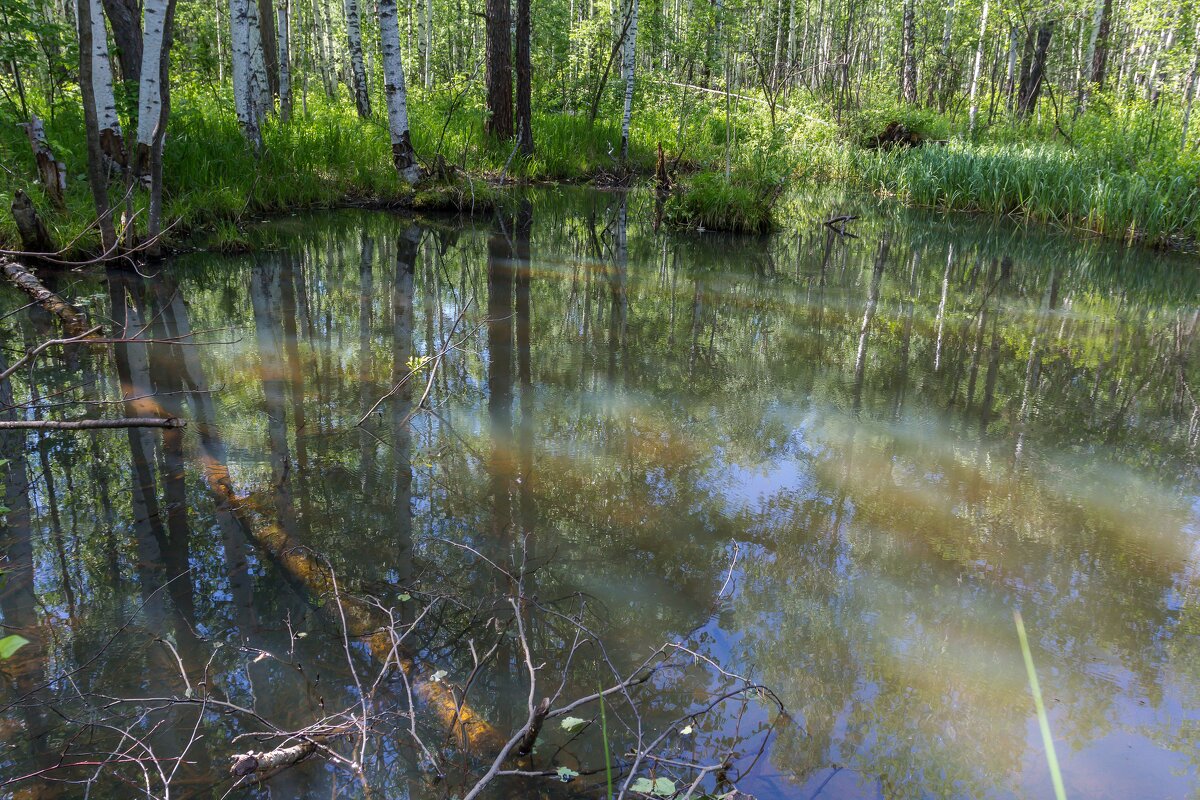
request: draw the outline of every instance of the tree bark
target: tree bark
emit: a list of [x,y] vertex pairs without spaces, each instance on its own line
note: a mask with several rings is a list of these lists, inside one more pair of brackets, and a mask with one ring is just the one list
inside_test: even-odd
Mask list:
[[513,108],[510,0],[486,0],[485,61],[485,80],[487,92],[487,109],[489,115],[484,128],[491,136],[502,139],[512,138],[514,131]]
[[278,97],[280,93],[280,72],[279,51],[276,28],[278,24],[274,7],[273,0],[257,0],[258,24],[261,37],[261,45],[266,75],[267,90],[272,98]]
[[282,120],[286,121],[290,119],[293,106],[292,92],[290,40],[290,0],[278,0],[278,5],[276,9],[277,23],[277,38],[278,72],[280,113]]
[[915,19],[914,0],[906,0],[903,7],[902,34],[901,95],[902,102],[915,105],[917,97],[916,76]]
[[978,87],[982,64],[989,8],[988,0],[984,0],[981,13],[980,32],[975,55],[969,92],[970,98],[969,123],[968,130],[970,135],[974,136],[978,114]]
[[90,2],[92,40],[92,78],[101,150],[113,162],[123,167],[126,163],[125,149],[115,101],[113,80],[104,21],[104,10],[100,2]]
[[99,419],[93,418],[61,421],[43,420],[30,420],[0,421],[0,430],[27,429],[50,430],[84,430],[130,428],[181,428],[186,426],[186,421],[175,417],[155,418],[137,417],[133,418]]
[[40,280],[21,265],[0,256],[0,271],[18,288],[27,294],[46,311],[58,317],[62,323],[65,332],[71,337],[81,336],[89,330],[88,321],[85,315],[42,284]]
[[11,212],[17,227],[22,243],[22,248],[30,254],[53,254],[57,248],[46,227],[28,195],[22,189],[17,189],[14,193],[14,197],[11,206]]
[[134,158],[134,174],[139,175],[148,169],[150,197],[147,219],[147,236],[152,242],[161,232],[162,210],[162,156],[170,106],[169,83],[170,51],[173,39],[173,20],[176,0],[145,0],[145,31],[142,70],[139,91],[139,111],[136,154]]
[[[46,138],[43,121],[35,114],[28,123],[23,124],[30,142],[40,180],[47,195],[55,206],[61,208],[65,207],[66,175],[65,163],[57,159]],[[81,49],[81,63],[87,60],[89,67],[89,88],[92,83],[90,77],[91,58]],[[98,123],[94,102],[92,103],[93,122]]]
[[363,119],[371,118],[371,111],[369,93],[364,61],[360,18],[358,0],[345,0],[344,6],[345,10],[347,38],[350,56],[356,107],[358,116]]
[[[99,125],[93,79],[93,60],[95,53],[93,41],[91,4],[100,0],[76,0],[79,37],[79,49],[80,59],[79,82],[83,105],[88,157],[88,176],[103,247],[105,254],[111,254],[116,249],[116,238],[107,191],[107,183],[103,162],[103,152],[100,145]],[[34,132],[31,122],[30,133],[32,139]]]
[[1045,74],[1047,53],[1054,29],[1055,21],[1049,20],[1040,24],[1031,50],[1027,55],[1028,70],[1022,69],[1023,77],[1018,98],[1017,112],[1018,118],[1025,119],[1036,106]]
[[111,26],[116,47],[116,52],[123,82],[137,81],[140,77],[143,49],[140,6],[139,0],[103,0],[103,6]]
[[255,0],[230,0],[231,51],[233,71],[233,83],[236,113],[245,138],[257,149],[262,149],[262,140],[260,124],[265,111],[261,100],[266,92],[265,75],[257,68],[262,57],[256,58],[256,52],[260,53],[260,39],[257,28],[258,16]]
[[408,118],[406,85],[401,55],[397,2],[393,0],[378,0],[382,58],[385,82],[385,98],[388,114],[388,122],[394,165],[399,175],[410,184],[414,184],[419,180],[421,172],[411,141]]
[[527,157],[534,153],[534,145],[532,129],[531,84],[532,77],[531,48],[532,23],[531,18],[531,0],[517,0],[516,39],[515,53],[516,67],[516,126],[520,152]]
[[639,0],[631,0],[630,13],[630,20],[626,34],[624,50],[624,63],[625,91],[621,135],[621,158],[627,160],[629,155],[629,141],[636,68],[636,45],[639,5]]

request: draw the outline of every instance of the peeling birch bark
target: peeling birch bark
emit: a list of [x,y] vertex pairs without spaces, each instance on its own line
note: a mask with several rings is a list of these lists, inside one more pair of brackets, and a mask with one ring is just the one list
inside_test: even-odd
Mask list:
[[636,66],[636,43],[639,7],[639,0],[632,0],[631,14],[624,51],[624,72],[626,81],[622,124],[621,145],[621,159],[627,159],[629,150],[629,136],[631,120]]
[[346,29],[350,55],[357,112],[360,118],[368,119],[371,115],[370,102],[363,55],[362,39],[358,0],[345,0]]
[[388,124],[394,164],[399,176],[410,184],[415,184],[420,178],[421,172],[411,141],[408,118],[406,85],[401,55],[397,4],[396,0],[378,0],[382,57],[385,80],[385,97],[388,114]]

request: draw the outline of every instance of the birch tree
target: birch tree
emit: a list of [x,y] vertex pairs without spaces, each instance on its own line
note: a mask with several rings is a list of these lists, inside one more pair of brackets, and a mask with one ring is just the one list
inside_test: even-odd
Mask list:
[[385,82],[384,90],[388,116],[388,124],[394,165],[400,177],[410,184],[414,184],[420,179],[421,171],[411,142],[407,106],[407,93],[401,53],[397,1],[393,0],[378,0],[382,60]]
[[278,6],[276,10],[277,20],[277,38],[280,114],[284,121],[290,119],[293,104],[292,97],[290,55],[290,0],[278,0]]
[[[108,48],[103,6],[97,1],[88,3],[90,10],[91,69],[95,108],[97,119],[99,144],[104,155],[113,162],[122,166],[126,164],[125,150],[113,87],[113,77]],[[79,30],[81,46],[84,39],[83,30]]]
[[144,25],[143,50],[138,100],[139,109],[136,151],[133,159],[135,175],[148,176],[150,197],[147,219],[147,235],[152,240],[160,234],[162,219],[162,156],[169,113],[169,68],[175,0],[146,0],[144,7]]
[[82,96],[88,153],[88,176],[103,247],[106,253],[114,252],[117,243],[107,191],[107,179],[102,165],[103,153],[100,144],[100,134],[93,77],[96,52],[93,41],[95,35],[103,35],[103,27],[99,34],[94,34],[92,27],[94,16],[90,6],[100,0],[77,0],[76,8],[80,43],[79,52],[80,91]]
[[969,91],[969,99],[970,103],[968,132],[971,136],[975,135],[978,113],[978,88],[983,58],[985,44],[989,6],[988,0],[984,0],[981,14],[980,31],[976,49]]
[[621,159],[628,159],[629,147],[629,136],[631,120],[636,66],[636,43],[639,7],[639,0],[631,0],[630,17],[624,48],[624,65],[625,89],[621,139]]
[[345,12],[347,38],[350,56],[356,107],[359,118],[371,118],[371,108],[363,52],[361,27],[358,0],[345,0],[344,6]]
[[263,99],[267,94],[266,78],[258,29],[258,13],[254,0],[230,0],[230,9],[232,73],[236,113],[245,138],[257,149],[262,148],[261,121],[267,109]]

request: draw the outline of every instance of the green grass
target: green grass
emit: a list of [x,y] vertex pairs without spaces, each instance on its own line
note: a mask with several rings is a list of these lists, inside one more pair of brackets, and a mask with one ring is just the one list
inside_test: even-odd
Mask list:
[[[412,136],[418,155],[428,163],[438,154],[459,171],[450,185],[409,188],[393,172],[382,108],[372,120],[358,120],[348,96],[331,102],[314,93],[287,126],[272,118],[264,124],[264,153],[256,156],[244,144],[224,89],[185,87],[176,92],[165,156],[165,211],[171,240],[215,231],[214,247],[239,247],[241,226],[251,218],[286,210],[357,203],[436,210],[484,210],[497,201],[488,179],[613,183],[649,180],[660,141],[680,174],[664,215],[675,226],[758,234],[777,225],[775,201],[779,184],[838,181],[929,208],[1010,216],[1157,246],[1190,246],[1200,239],[1200,154],[1179,147],[1175,112],[1137,103],[1119,105],[1101,95],[1065,136],[1044,113],[1041,121],[1018,125],[999,117],[967,140],[964,117],[870,101],[835,124],[826,101],[798,92],[772,125],[764,105],[740,101],[732,118],[731,180],[724,179],[726,121],[720,96],[645,84],[638,90],[628,162],[619,158],[619,107],[614,96],[604,103],[595,123],[584,114],[544,108],[534,116],[535,155],[527,159],[513,155],[511,143],[494,141],[484,134],[482,99],[472,94],[456,104],[449,91],[414,92],[411,105]],[[16,188],[28,190],[57,240],[77,254],[98,249],[87,183],[82,118],[74,100],[41,111],[53,149],[66,162],[70,182],[64,209],[51,208],[37,183],[28,144],[11,113],[0,109],[0,204],[7,207]],[[862,147],[893,119],[938,143],[879,152]],[[0,213],[0,246],[15,246],[16,233],[8,213]],[[135,224],[144,225],[144,192],[134,197]],[[119,213],[124,210],[120,187],[114,184],[110,195]],[[680,103],[689,109],[680,128]]]

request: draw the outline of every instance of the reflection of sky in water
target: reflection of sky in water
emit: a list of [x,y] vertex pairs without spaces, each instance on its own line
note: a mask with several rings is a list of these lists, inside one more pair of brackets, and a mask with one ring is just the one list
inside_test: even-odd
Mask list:
[[[761,797],[1046,797],[1051,788],[1011,614],[1024,613],[1071,797],[1182,797],[1195,792],[1200,672],[1200,502],[1196,461],[1168,409],[1171,391],[1154,381],[1117,416],[1142,367],[1173,357],[1166,337],[1142,336],[1141,328],[1167,326],[1188,298],[1172,280],[1125,285],[1121,267],[1156,276],[1147,258],[1022,233],[948,232],[923,220],[898,223],[887,272],[871,280],[881,218],[864,214],[861,241],[834,241],[829,263],[821,263],[826,235],[781,236],[755,247],[711,237],[657,237],[635,222],[618,293],[611,247],[591,252],[587,203],[549,198],[535,212],[529,389],[516,372],[495,374],[488,325],[487,222],[465,226],[451,243],[428,230],[416,274],[411,355],[430,354],[464,306],[463,348],[447,355],[427,413],[413,419],[411,450],[392,453],[390,406],[350,435],[344,429],[393,381],[394,217],[319,215],[291,233],[309,245],[295,266],[308,276],[311,308],[297,320],[309,471],[300,467],[292,412],[269,420],[263,413],[264,378],[294,379],[282,353],[268,370],[261,319],[253,318],[248,275],[275,274],[281,260],[193,256],[191,265],[218,273],[179,273],[196,329],[233,324],[241,340],[201,356],[217,399],[234,485],[247,491],[267,488],[278,461],[270,430],[291,443],[291,487],[306,540],[371,587],[406,575],[395,537],[408,498],[418,561],[457,563],[458,554],[436,536],[487,549],[501,532],[530,523],[546,564],[537,586],[547,597],[586,593],[605,610],[606,633],[634,656],[675,637],[776,689],[796,719],[771,733],[771,750],[741,788]],[[195,481],[189,485],[198,630],[213,638],[241,636],[236,594],[225,574],[210,503]],[[287,648],[286,613],[302,614],[303,600],[252,554],[259,647]],[[231,667],[225,682],[246,703],[267,685],[277,687],[272,709],[302,717],[309,699],[304,683],[257,666],[253,674]],[[37,529],[36,588],[48,615],[66,622],[50,528]],[[68,546],[88,549],[97,504],[77,472],[78,491],[61,502],[73,526]],[[314,628],[301,649],[322,671],[322,691],[339,683],[341,649]],[[136,552],[125,547],[123,604],[137,607]],[[1067,265],[1059,309],[1048,309],[1050,261]],[[360,243],[366,230],[376,245],[365,269],[374,287],[363,305]],[[487,702],[521,709],[521,689],[493,684]],[[865,306],[873,284],[880,293],[856,376]],[[118,445],[110,483],[125,498],[131,480]],[[617,196],[587,196],[603,229]],[[414,469],[407,499],[394,480],[404,460]],[[1013,257],[1012,284],[998,287],[996,263]],[[433,652],[456,679],[470,666]],[[771,719],[757,704],[744,719],[753,729]],[[728,721],[696,735],[707,742],[732,730]],[[321,782],[315,768],[295,784],[299,793]],[[950,288],[945,319],[936,316],[945,275]],[[944,272],[949,239],[959,255],[952,274]],[[510,392],[509,419],[489,401]],[[430,280],[451,297],[425,298]],[[48,497],[39,483],[32,497],[43,510]],[[713,604],[728,573],[730,595]]]

